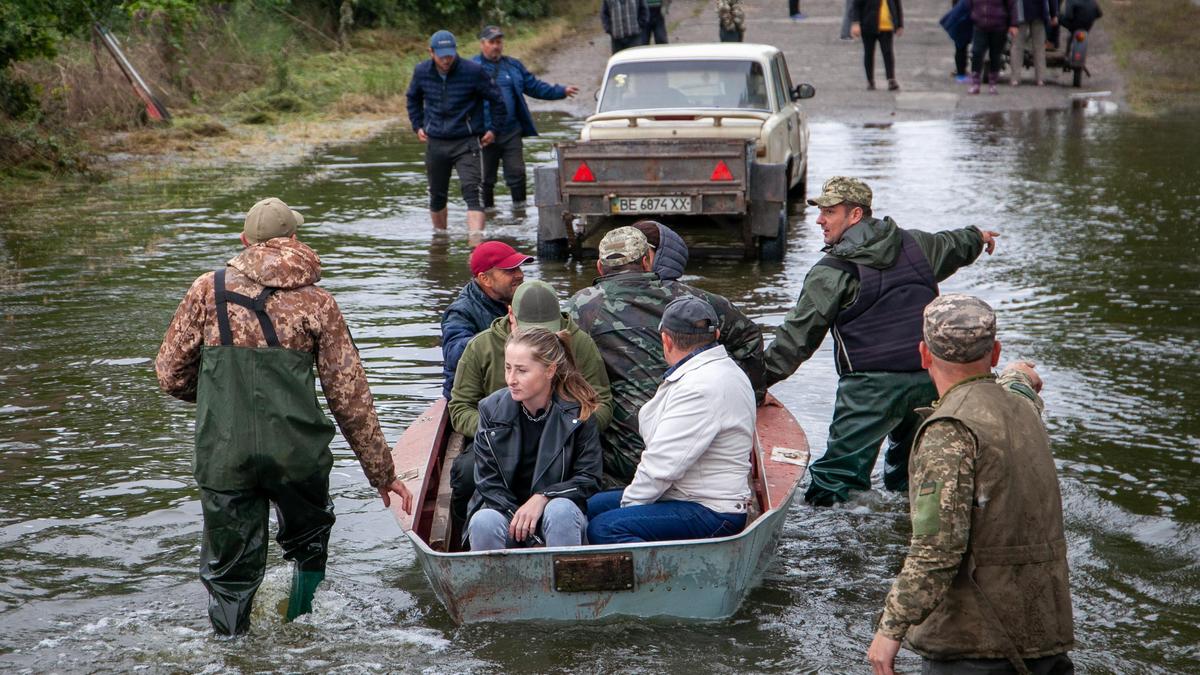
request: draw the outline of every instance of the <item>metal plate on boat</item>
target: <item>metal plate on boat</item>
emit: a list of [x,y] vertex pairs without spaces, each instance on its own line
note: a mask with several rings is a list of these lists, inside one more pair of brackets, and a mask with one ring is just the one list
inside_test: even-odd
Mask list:
[[634,590],[634,570],[632,553],[611,553],[574,556],[562,555],[554,557],[554,589],[560,592],[585,592]]

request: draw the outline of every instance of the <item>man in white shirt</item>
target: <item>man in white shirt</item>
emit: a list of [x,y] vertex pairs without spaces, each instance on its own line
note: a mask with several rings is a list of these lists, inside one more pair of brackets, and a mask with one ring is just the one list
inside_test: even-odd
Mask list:
[[749,380],[719,343],[718,319],[710,303],[687,295],[667,304],[659,328],[668,369],[654,397],[639,410],[639,430],[646,444],[632,482],[626,488],[599,493],[588,501],[588,541],[595,544],[707,538],[734,535],[745,527],[751,493],[748,481],[755,429],[755,397]]

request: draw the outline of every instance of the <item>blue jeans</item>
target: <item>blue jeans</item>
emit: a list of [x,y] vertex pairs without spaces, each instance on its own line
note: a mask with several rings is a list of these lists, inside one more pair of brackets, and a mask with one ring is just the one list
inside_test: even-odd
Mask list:
[[680,501],[662,501],[651,504],[620,508],[622,488],[598,493],[588,500],[589,524],[587,530],[589,544],[605,544],[711,538],[727,536],[741,532],[745,526],[747,517],[744,513],[718,513],[697,503]]
[[[545,508],[537,530],[548,547],[580,546],[587,518],[573,501],[565,498],[554,498],[549,501]],[[510,517],[491,508],[481,508],[471,517],[468,527],[471,551],[483,551],[528,546],[529,542],[518,542],[510,536],[508,530]]]

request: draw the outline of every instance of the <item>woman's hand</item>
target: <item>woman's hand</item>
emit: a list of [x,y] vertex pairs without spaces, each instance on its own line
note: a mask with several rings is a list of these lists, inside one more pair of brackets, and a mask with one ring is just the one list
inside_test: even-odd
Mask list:
[[851,26],[851,33],[852,37],[857,39],[861,37],[861,27],[859,22],[854,22]]
[[537,525],[549,500],[546,496],[536,492],[516,512],[510,522],[509,533],[514,540],[524,542],[528,537],[536,532]]

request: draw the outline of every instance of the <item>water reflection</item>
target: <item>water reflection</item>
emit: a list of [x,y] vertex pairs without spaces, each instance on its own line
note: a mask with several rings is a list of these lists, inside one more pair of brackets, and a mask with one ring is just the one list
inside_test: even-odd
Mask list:
[[[348,318],[365,362],[387,436],[394,440],[440,390],[439,317],[468,276],[463,206],[452,200],[449,233],[430,232],[420,146],[399,131],[368,144],[332,149],[294,167],[261,173],[220,170],[164,184],[82,185],[0,217],[0,475],[7,489],[0,510],[0,663],[33,670],[259,670],[362,670],[839,671],[859,669],[878,608],[907,547],[903,498],[871,492],[841,509],[794,509],[776,562],[737,616],[726,622],[615,621],[596,626],[452,626],[339,436],[332,482],[337,512],[330,577],[310,618],[282,626],[270,609],[286,595],[287,569],[277,557],[261,595],[252,638],[232,645],[209,638],[195,569],[200,521],[190,467],[192,409],[158,393],[150,361],[172,312],[190,281],[235,254],[243,209],[264,196],[277,195],[307,214],[302,236],[323,258],[325,280]],[[1081,666],[1099,671],[1187,671],[1200,656],[1200,495],[1194,481],[1200,459],[1200,425],[1193,404],[1200,392],[1200,264],[1193,224],[1200,213],[1200,142],[1189,119],[1152,120],[1076,111],[1010,114],[864,128],[824,122],[812,125],[810,193],[830,174],[859,174],[875,188],[876,210],[905,226],[933,230],[976,224],[1003,232],[998,254],[958,273],[942,289],[978,293],[999,309],[1006,355],[1034,360],[1046,374],[1048,419],[1063,480]],[[725,260],[695,261],[684,280],[728,296],[762,324],[777,325],[821,251],[812,209],[796,216],[785,262],[771,265]],[[835,382],[828,345],[775,392],[800,418],[818,451],[824,444]],[[528,251],[535,247],[536,214],[511,212],[504,197],[488,232]],[[592,282],[592,263],[533,265],[527,277],[548,280],[566,295]],[[527,144],[531,164],[549,160],[552,141],[571,135],[578,122],[555,117],[538,123],[547,133]]]

